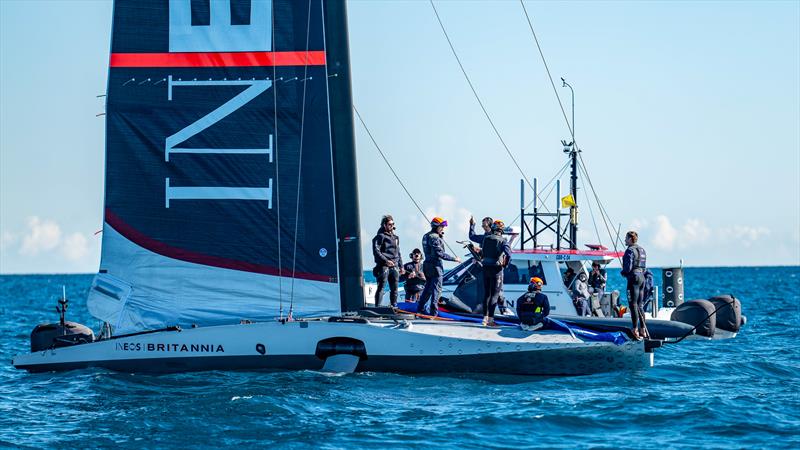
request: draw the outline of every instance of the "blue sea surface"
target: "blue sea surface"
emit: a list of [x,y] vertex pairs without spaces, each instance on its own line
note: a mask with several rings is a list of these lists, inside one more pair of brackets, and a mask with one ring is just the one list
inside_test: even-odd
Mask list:
[[[99,368],[59,373],[28,374],[10,366],[11,355],[29,351],[29,332],[38,323],[56,320],[54,307],[64,284],[71,302],[67,318],[95,327],[84,305],[92,275],[0,276],[0,428],[0,446],[69,448],[98,447],[141,448],[232,446],[290,448],[527,448],[800,448],[800,267],[753,267],[749,268],[686,268],[685,273],[687,298],[702,298],[730,292],[742,300],[748,323],[736,339],[721,341],[686,341],[657,350],[653,369],[565,378],[514,377],[446,374],[418,376],[378,373],[335,376],[314,372],[207,372],[161,375],[124,374]],[[621,280],[611,273],[612,287],[621,288]]]

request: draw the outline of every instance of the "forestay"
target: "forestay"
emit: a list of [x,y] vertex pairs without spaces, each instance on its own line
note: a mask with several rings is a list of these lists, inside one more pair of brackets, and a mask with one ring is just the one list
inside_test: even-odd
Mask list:
[[295,315],[338,313],[340,301],[328,83],[322,0],[117,0],[115,4],[108,86],[106,136],[106,186],[101,267],[89,294],[88,305],[92,315],[111,324],[116,333],[174,325],[209,325],[275,318],[292,303]]

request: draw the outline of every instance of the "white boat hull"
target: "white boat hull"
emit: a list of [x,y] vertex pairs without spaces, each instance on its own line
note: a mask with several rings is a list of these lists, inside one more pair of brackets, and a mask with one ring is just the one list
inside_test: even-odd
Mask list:
[[322,319],[287,323],[271,322],[196,328],[178,331],[165,331],[121,337],[15,356],[12,363],[18,368],[34,372],[99,367],[128,372],[177,372],[203,370],[323,370],[328,359],[328,367],[348,367],[347,362],[320,353],[320,341],[341,339],[361,342],[363,351],[354,367],[343,370],[408,373],[492,373],[534,375],[575,375],[644,368],[653,365],[652,353],[646,353],[642,342],[631,341],[620,346],[605,342],[587,342],[565,333],[553,332],[527,332],[515,327],[487,328],[471,324],[434,321],[409,321],[335,322]]

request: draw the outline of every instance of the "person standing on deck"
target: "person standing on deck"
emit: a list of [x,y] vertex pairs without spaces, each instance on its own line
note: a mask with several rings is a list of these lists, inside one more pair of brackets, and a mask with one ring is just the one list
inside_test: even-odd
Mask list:
[[390,300],[391,306],[396,306],[398,294],[398,284],[400,276],[403,272],[402,260],[399,247],[399,237],[394,233],[395,227],[394,221],[392,215],[384,215],[381,221],[381,227],[372,241],[372,250],[376,266],[373,270],[373,274],[376,278],[377,282],[377,289],[375,295],[375,306],[381,306],[385,285],[388,279],[390,293]]
[[[469,239],[474,242],[482,246],[485,238],[492,234],[492,225],[494,222],[492,218],[487,216],[483,218],[481,224],[484,234],[480,235],[475,233],[475,224],[474,217],[470,216]],[[502,315],[505,313],[505,300],[503,288],[504,278],[504,273],[502,270],[500,274],[501,285],[498,298],[498,305]]]
[[496,220],[492,223],[491,230],[491,234],[485,237],[483,241],[482,253],[484,293],[483,307],[484,313],[483,326],[496,326],[494,319],[494,311],[500,295],[502,291],[503,279],[503,269],[507,266],[511,259],[511,254],[510,247],[507,241],[503,236],[504,224],[501,220]]
[[625,243],[628,246],[624,254],[621,275],[625,277],[627,281],[627,291],[629,307],[632,323],[632,332],[635,339],[640,340],[645,337],[649,337],[644,320],[644,315],[641,307],[641,303],[644,284],[644,271],[646,268],[646,253],[644,249],[637,244],[638,240],[638,233],[635,231],[630,231],[626,233]]
[[425,285],[418,304],[418,312],[422,313],[426,313],[432,316],[438,315],[438,301],[441,296],[443,277],[443,265],[442,261],[449,261],[460,262],[460,258],[452,256],[446,253],[444,249],[444,242],[442,238],[444,234],[444,229],[447,225],[447,221],[440,217],[434,217],[430,224],[432,229],[423,236],[422,241],[423,251],[425,258],[423,265],[423,272],[425,279]]
[[426,279],[422,270],[422,252],[416,247],[410,254],[411,261],[405,264],[403,267],[405,273],[401,277],[400,281],[404,281],[405,299],[407,301],[415,301],[419,300],[420,294],[424,287]]

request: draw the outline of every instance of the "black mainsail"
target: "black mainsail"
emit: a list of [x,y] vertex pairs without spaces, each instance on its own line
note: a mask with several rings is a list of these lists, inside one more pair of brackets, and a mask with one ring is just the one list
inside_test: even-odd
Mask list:
[[341,0],[116,0],[109,72],[106,135],[106,184],[102,259],[88,299],[90,313],[122,332],[176,325],[209,325],[270,318],[293,311],[295,315],[333,314],[357,308],[363,302],[355,163],[345,6]]

